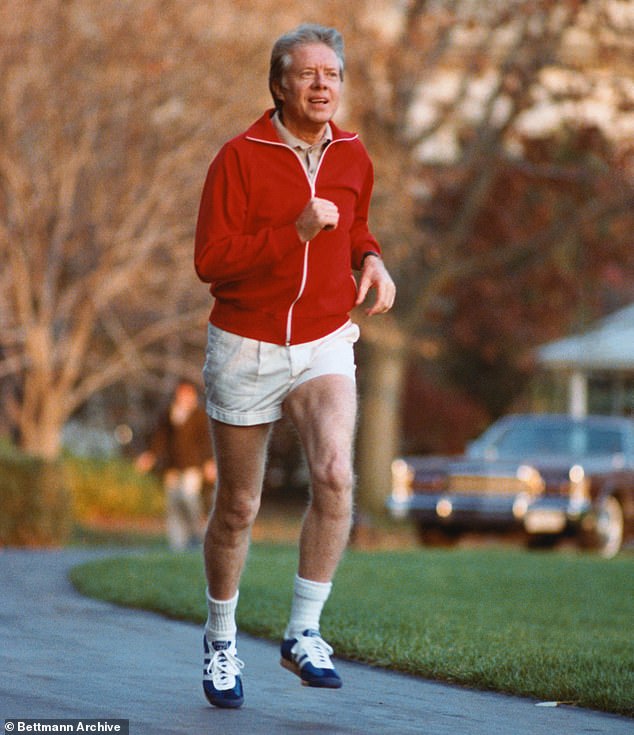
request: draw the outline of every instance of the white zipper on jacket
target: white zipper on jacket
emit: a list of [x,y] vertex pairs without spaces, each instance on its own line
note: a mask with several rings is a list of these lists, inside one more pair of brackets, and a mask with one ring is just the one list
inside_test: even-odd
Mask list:
[[[320,158],[312,181],[305,167],[299,154],[295,150],[285,143],[246,136],[246,139],[271,145],[280,146],[289,150],[296,156],[303,172],[309,184],[311,195],[311,199],[315,196],[316,188],[315,183],[323,161],[328,150],[334,143],[351,141],[359,138],[356,134],[351,137],[333,140],[327,145]],[[285,346],[291,345],[292,327],[292,319],[295,305],[302,296],[305,289],[308,272],[308,257],[311,241],[304,242],[304,253],[302,275],[298,291],[287,312],[285,339]]]

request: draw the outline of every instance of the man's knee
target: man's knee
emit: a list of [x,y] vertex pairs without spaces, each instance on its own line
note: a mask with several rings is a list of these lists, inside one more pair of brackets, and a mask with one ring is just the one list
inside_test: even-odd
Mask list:
[[334,456],[314,467],[311,472],[312,498],[312,505],[317,510],[330,515],[347,516],[352,514],[352,501],[354,477],[349,459],[339,456]]
[[354,479],[351,461],[348,453],[336,450],[317,460],[311,470],[311,478],[314,485],[326,486],[338,492],[346,493],[352,489]]
[[226,497],[219,493],[210,519],[210,526],[223,533],[238,534],[250,528],[255,520],[261,503],[259,497]]

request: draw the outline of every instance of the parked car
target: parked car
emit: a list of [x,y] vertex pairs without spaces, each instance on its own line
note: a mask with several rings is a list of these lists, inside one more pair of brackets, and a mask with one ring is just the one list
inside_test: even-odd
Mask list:
[[574,537],[583,548],[593,548],[607,558],[617,554],[634,529],[634,421],[627,418],[607,416],[589,416],[578,419],[566,415],[526,414],[507,416],[497,421],[470,445],[463,457],[411,456],[394,459],[392,466],[392,490],[387,505],[394,517],[410,517],[416,523],[422,541],[432,542],[440,537],[445,541],[455,541],[463,531],[480,529],[497,530],[521,529],[530,545],[551,545],[564,536]]

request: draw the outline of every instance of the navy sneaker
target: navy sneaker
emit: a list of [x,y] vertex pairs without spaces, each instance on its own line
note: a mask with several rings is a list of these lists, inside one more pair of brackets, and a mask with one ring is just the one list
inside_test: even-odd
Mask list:
[[342,681],[329,658],[333,651],[332,647],[323,640],[317,630],[306,629],[299,638],[285,639],[281,645],[281,665],[285,668],[299,676],[303,685],[315,687],[338,689],[342,686]]
[[203,640],[204,650],[203,687],[206,698],[212,705],[222,708],[240,708],[244,701],[243,689],[240,671],[244,666],[243,662],[237,658],[235,643],[228,641],[212,641],[210,650],[205,633]]

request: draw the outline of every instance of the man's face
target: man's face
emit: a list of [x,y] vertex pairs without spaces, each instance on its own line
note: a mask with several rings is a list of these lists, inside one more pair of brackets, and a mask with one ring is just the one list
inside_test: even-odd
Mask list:
[[321,134],[325,125],[334,115],[338,107],[342,83],[338,58],[332,49],[321,43],[314,43],[295,47],[291,54],[291,64],[284,76],[282,86],[275,89],[276,93],[283,102],[282,116],[285,126],[299,138],[307,137],[309,141],[311,137]]

